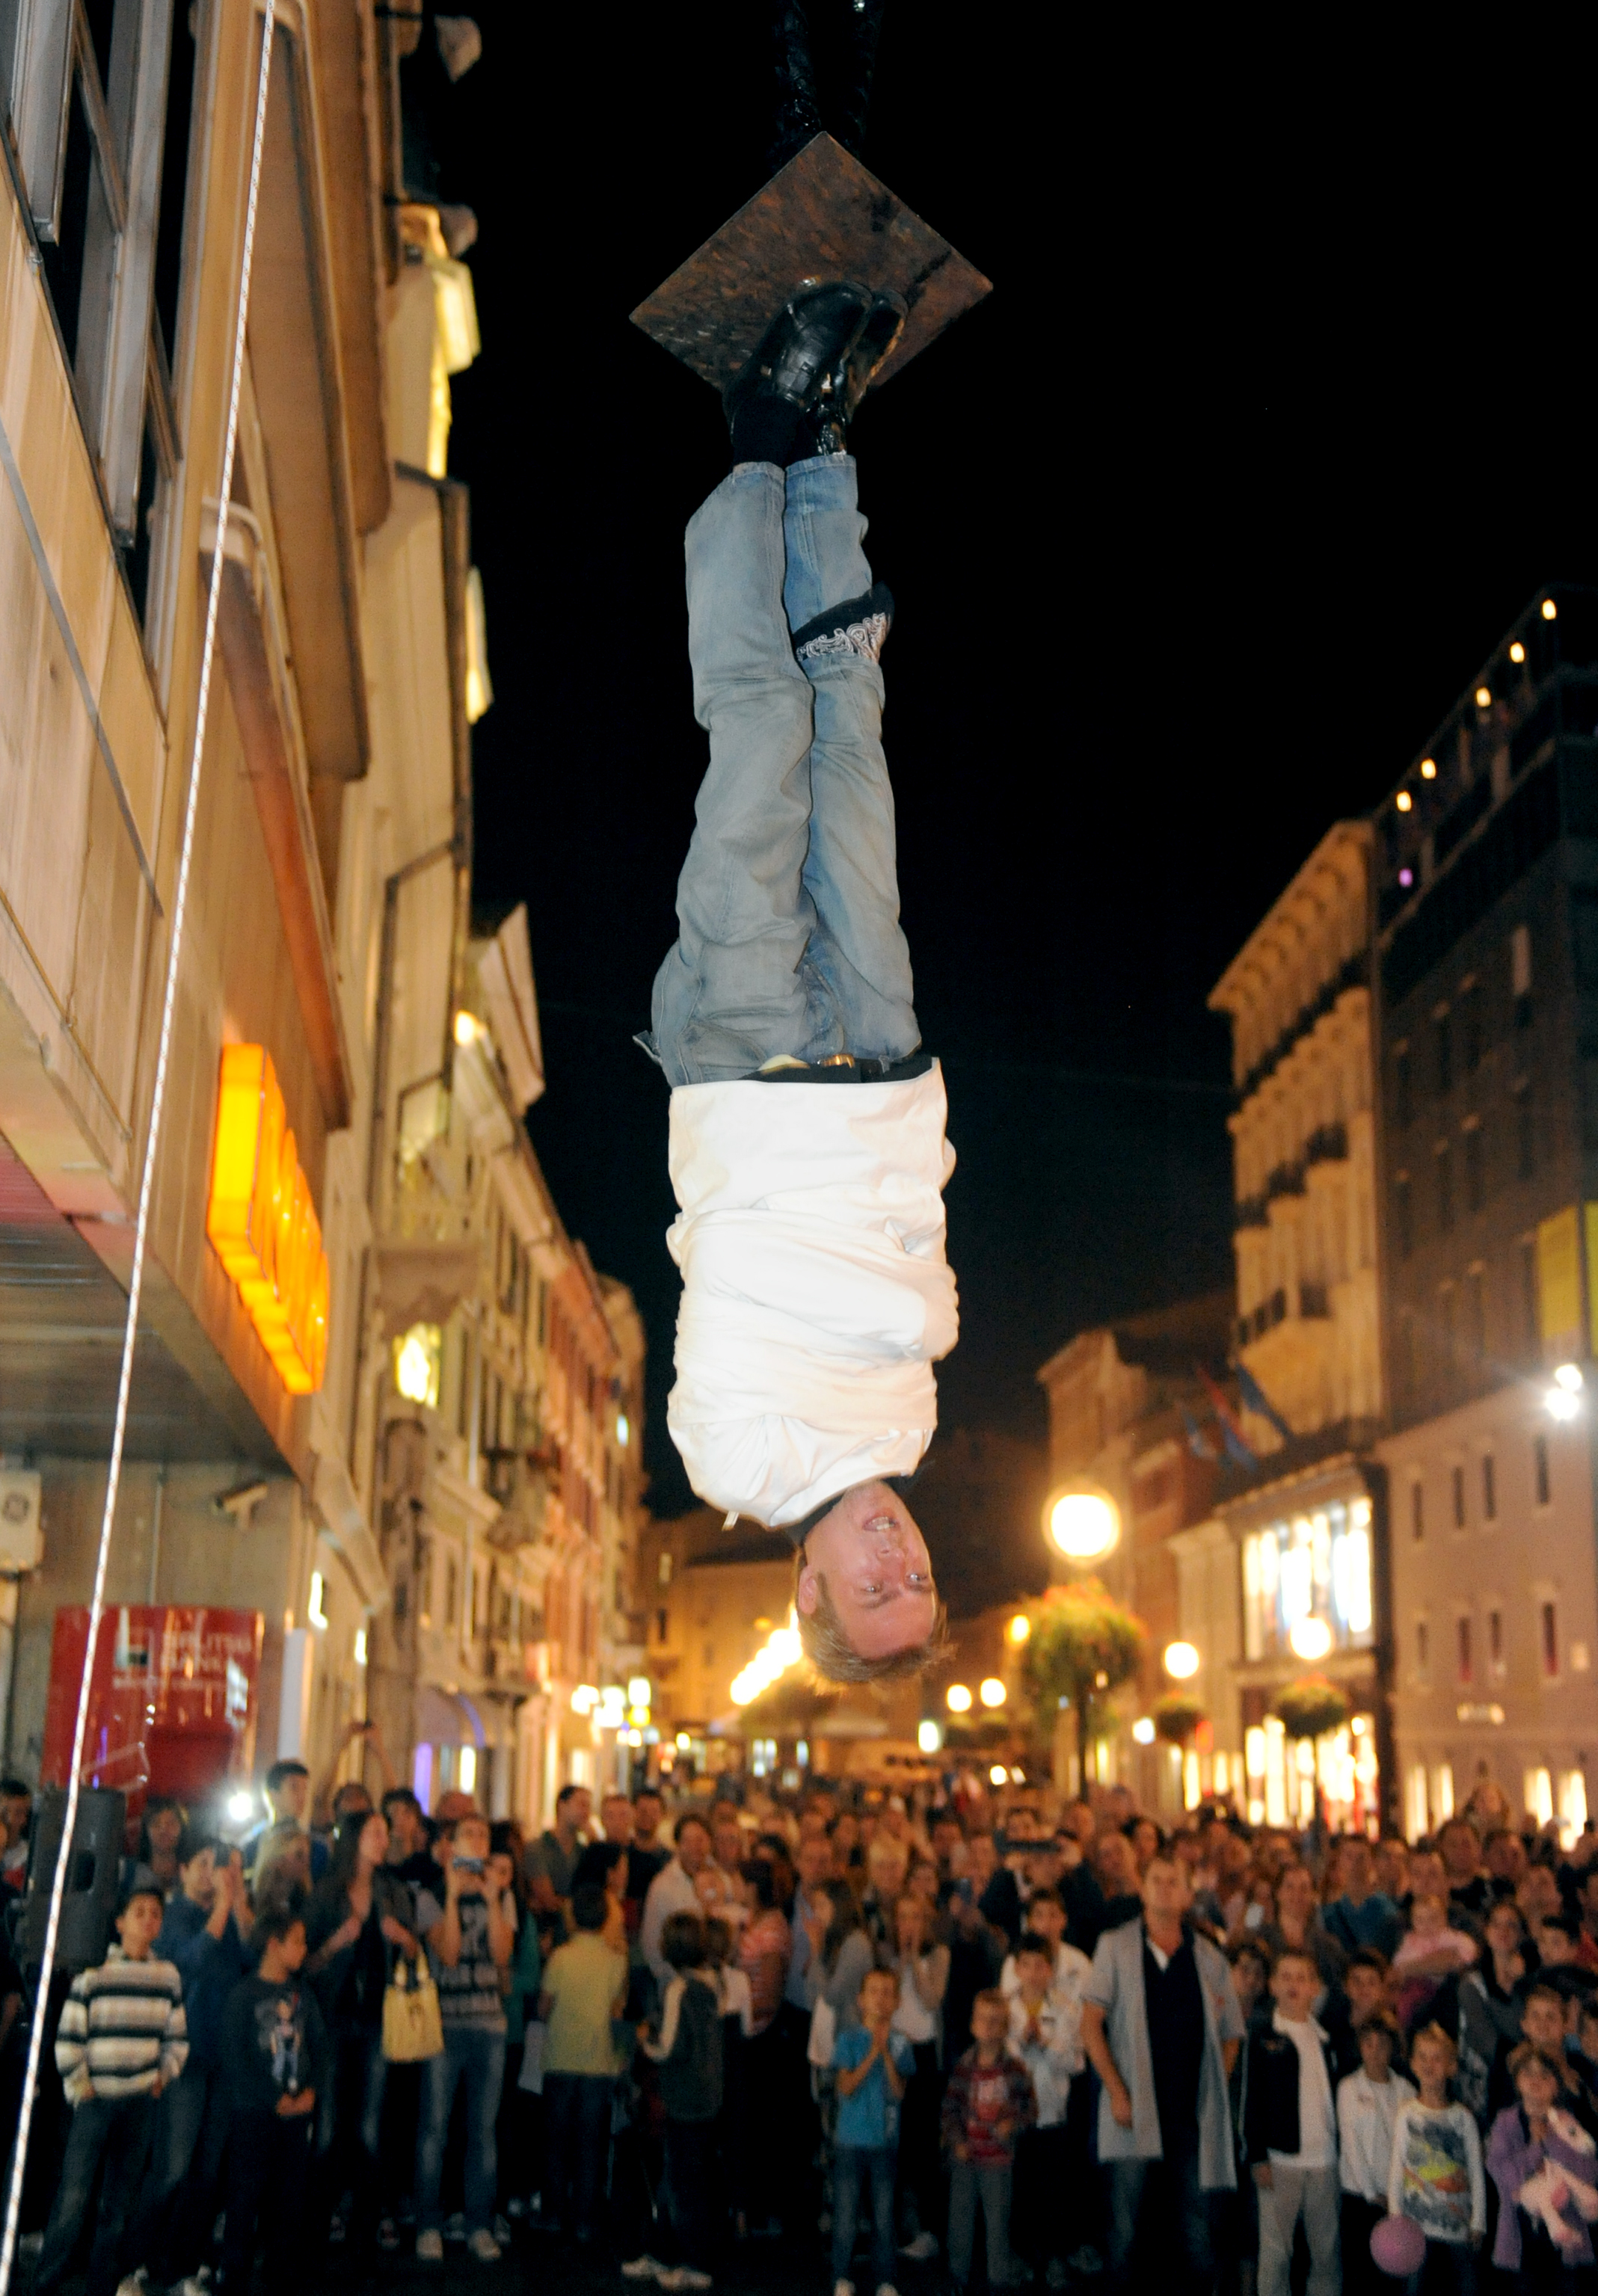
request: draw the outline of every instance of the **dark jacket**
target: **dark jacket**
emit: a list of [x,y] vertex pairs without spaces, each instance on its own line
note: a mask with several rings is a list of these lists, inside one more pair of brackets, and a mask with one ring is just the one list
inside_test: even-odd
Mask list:
[[[672,2028],[671,2046],[658,2065],[660,2100],[668,2120],[679,2123],[701,2123],[714,2120],[721,2111],[724,2091],[724,2041],[720,2000],[716,1988],[692,1972],[681,1980],[680,1991],[668,1985],[665,2023]],[[676,1991],[675,2021],[671,2016],[671,1996]]]
[[189,2046],[188,2066],[196,2070],[215,2068],[222,2062],[222,2021],[233,1988],[250,1972],[252,1962],[231,1914],[220,1939],[209,1934],[209,1912],[180,1893],[168,1902],[155,1949],[156,1957],[172,1962],[180,1972]]
[[[1260,2013],[1251,2021],[1243,2046],[1248,2061],[1241,2084],[1243,2100],[1243,2154],[1250,2166],[1266,2161],[1272,2151],[1291,2155],[1299,2151],[1299,2051],[1291,2038],[1276,2030],[1272,2013]],[[1323,2037],[1321,2045],[1330,2093],[1335,2103],[1339,2075],[1331,2042]]]
[[[332,2024],[353,1962],[362,1948],[360,1942],[343,1947],[317,1969],[312,1966],[316,1956],[351,1915],[347,1884],[329,1874],[313,1890],[306,1906],[307,1973],[314,1986],[325,2019]],[[372,1916],[377,1923],[390,1916],[414,1935],[416,1917],[411,1892],[402,1881],[386,1868],[373,1874]],[[391,1980],[399,1948],[383,1938],[383,1985]],[[363,2021],[368,2024],[381,2024],[382,2005],[377,2001]]]
[[240,2112],[274,2113],[282,2096],[324,2089],[328,2071],[329,2050],[326,2030],[311,1988],[300,1975],[276,1985],[257,1976],[244,1980],[232,1991],[224,2017],[224,2049],[234,2109]]

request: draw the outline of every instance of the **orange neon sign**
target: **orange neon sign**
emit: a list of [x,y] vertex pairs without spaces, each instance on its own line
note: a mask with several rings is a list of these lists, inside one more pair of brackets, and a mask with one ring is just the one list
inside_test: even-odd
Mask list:
[[259,1046],[233,1045],[223,1049],[207,1231],[286,1388],[298,1395],[319,1390],[325,1371],[330,1270],[320,1229],[270,1057]]

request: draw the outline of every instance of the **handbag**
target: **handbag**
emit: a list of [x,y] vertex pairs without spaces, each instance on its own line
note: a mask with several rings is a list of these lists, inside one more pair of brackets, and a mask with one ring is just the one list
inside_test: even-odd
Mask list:
[[384,1996],[382,2024],[382,2054],[389,2062],[404,2063],[421,2062],[442,2054],[444,2045],[438,1995],[430,1970],[422,1958],[414,1970],[406,1955],[399,1955]]

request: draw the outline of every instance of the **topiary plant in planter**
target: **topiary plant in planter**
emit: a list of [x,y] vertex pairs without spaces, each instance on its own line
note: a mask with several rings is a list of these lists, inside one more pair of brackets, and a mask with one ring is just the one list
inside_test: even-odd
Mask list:
[[1289,1736],[1294,1739],[1315,1739],[1340,1728],[1348,1720],[1351,1709],[1347,1696],[1338,1685],[1324,1677],[1311,1675],[1283,1686],[1275,1698],[1274,1710]]

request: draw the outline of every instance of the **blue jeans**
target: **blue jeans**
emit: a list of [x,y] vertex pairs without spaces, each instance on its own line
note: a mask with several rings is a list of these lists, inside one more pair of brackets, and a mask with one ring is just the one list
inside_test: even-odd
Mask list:
[[1207,2296],[1215,2285],[1216,2272],[1209,2194],[1200,2186],[1197,2148],[1192,2146],[1166,2159],[1118,2159],[1107,2163],[1110,2199],[1110,2286],[1119,2291],[1148,2284],[1143,2276],[1151,2269],[1147,2258],[1139,2258],[1139,2274],[1134,2274],[1134,2251],[1160,2242],[1178,2251],[1184,2275],[1168,2284],[1178,2291],[1191,2290],[1193,2296]]
[[871,2194],[873,2282],[876,2286],[893,2284],[895,2259],[894,2207],[897,2155],[893,2150],[839,2145],[834,2149],[833,2180],[832,2276],[834,2281],[850,2278],[850,2267],[856,2238],[861,2178],[869,2176]]
[[155,2128],[156,2101],[146,2094],[119,2100],[86,2099],[74,2108],[59,2184],[35,2276],[36,2290],[53,2288],[66,2274],[94,2202],[97,2176],[101,2184],[88,2267],[87,2296],[113,2296],[121,2276],[120,2265],[125,2227],[139,2190]]
[[466,2128],[463,2171],[465,2226],[468,2234],[492,2227],[496,2181],[496,2122],[502,2092],[506,2044],[504,2033],[446,2026],[444,2053],[423,2062],[416,2153],[416,2192],[419,2227],[424,2231],[442,2228],[439,2196],[445,2147],[456,2085],[465,2092]]
[[552,2072],[544,2077],[546,2141],[543,2209],[545,2224],[561,2224],[580,2241],[590,2241],[597,2232],[601,2199],[605,2191],[615,2084],[612,2077]]
[[887,1061],[906,1058],[918,1045],[907,947],[898,922],[894,805],[880,733],[884,686],[878,664],[851,648],[799,663],[791,634],[828,610],[858,599],[872,588],[852,456],[805,460],[786,472],[766,463],[737,465],[693,517],[685,535],[689,630],[695,716],[709,734],[710,759],[696,800],[696,825],[676,891],[679,936],[654,980],[651,1048],[673,1086],[745,1078],[778,1054],[812,1061],[837,1052]]

